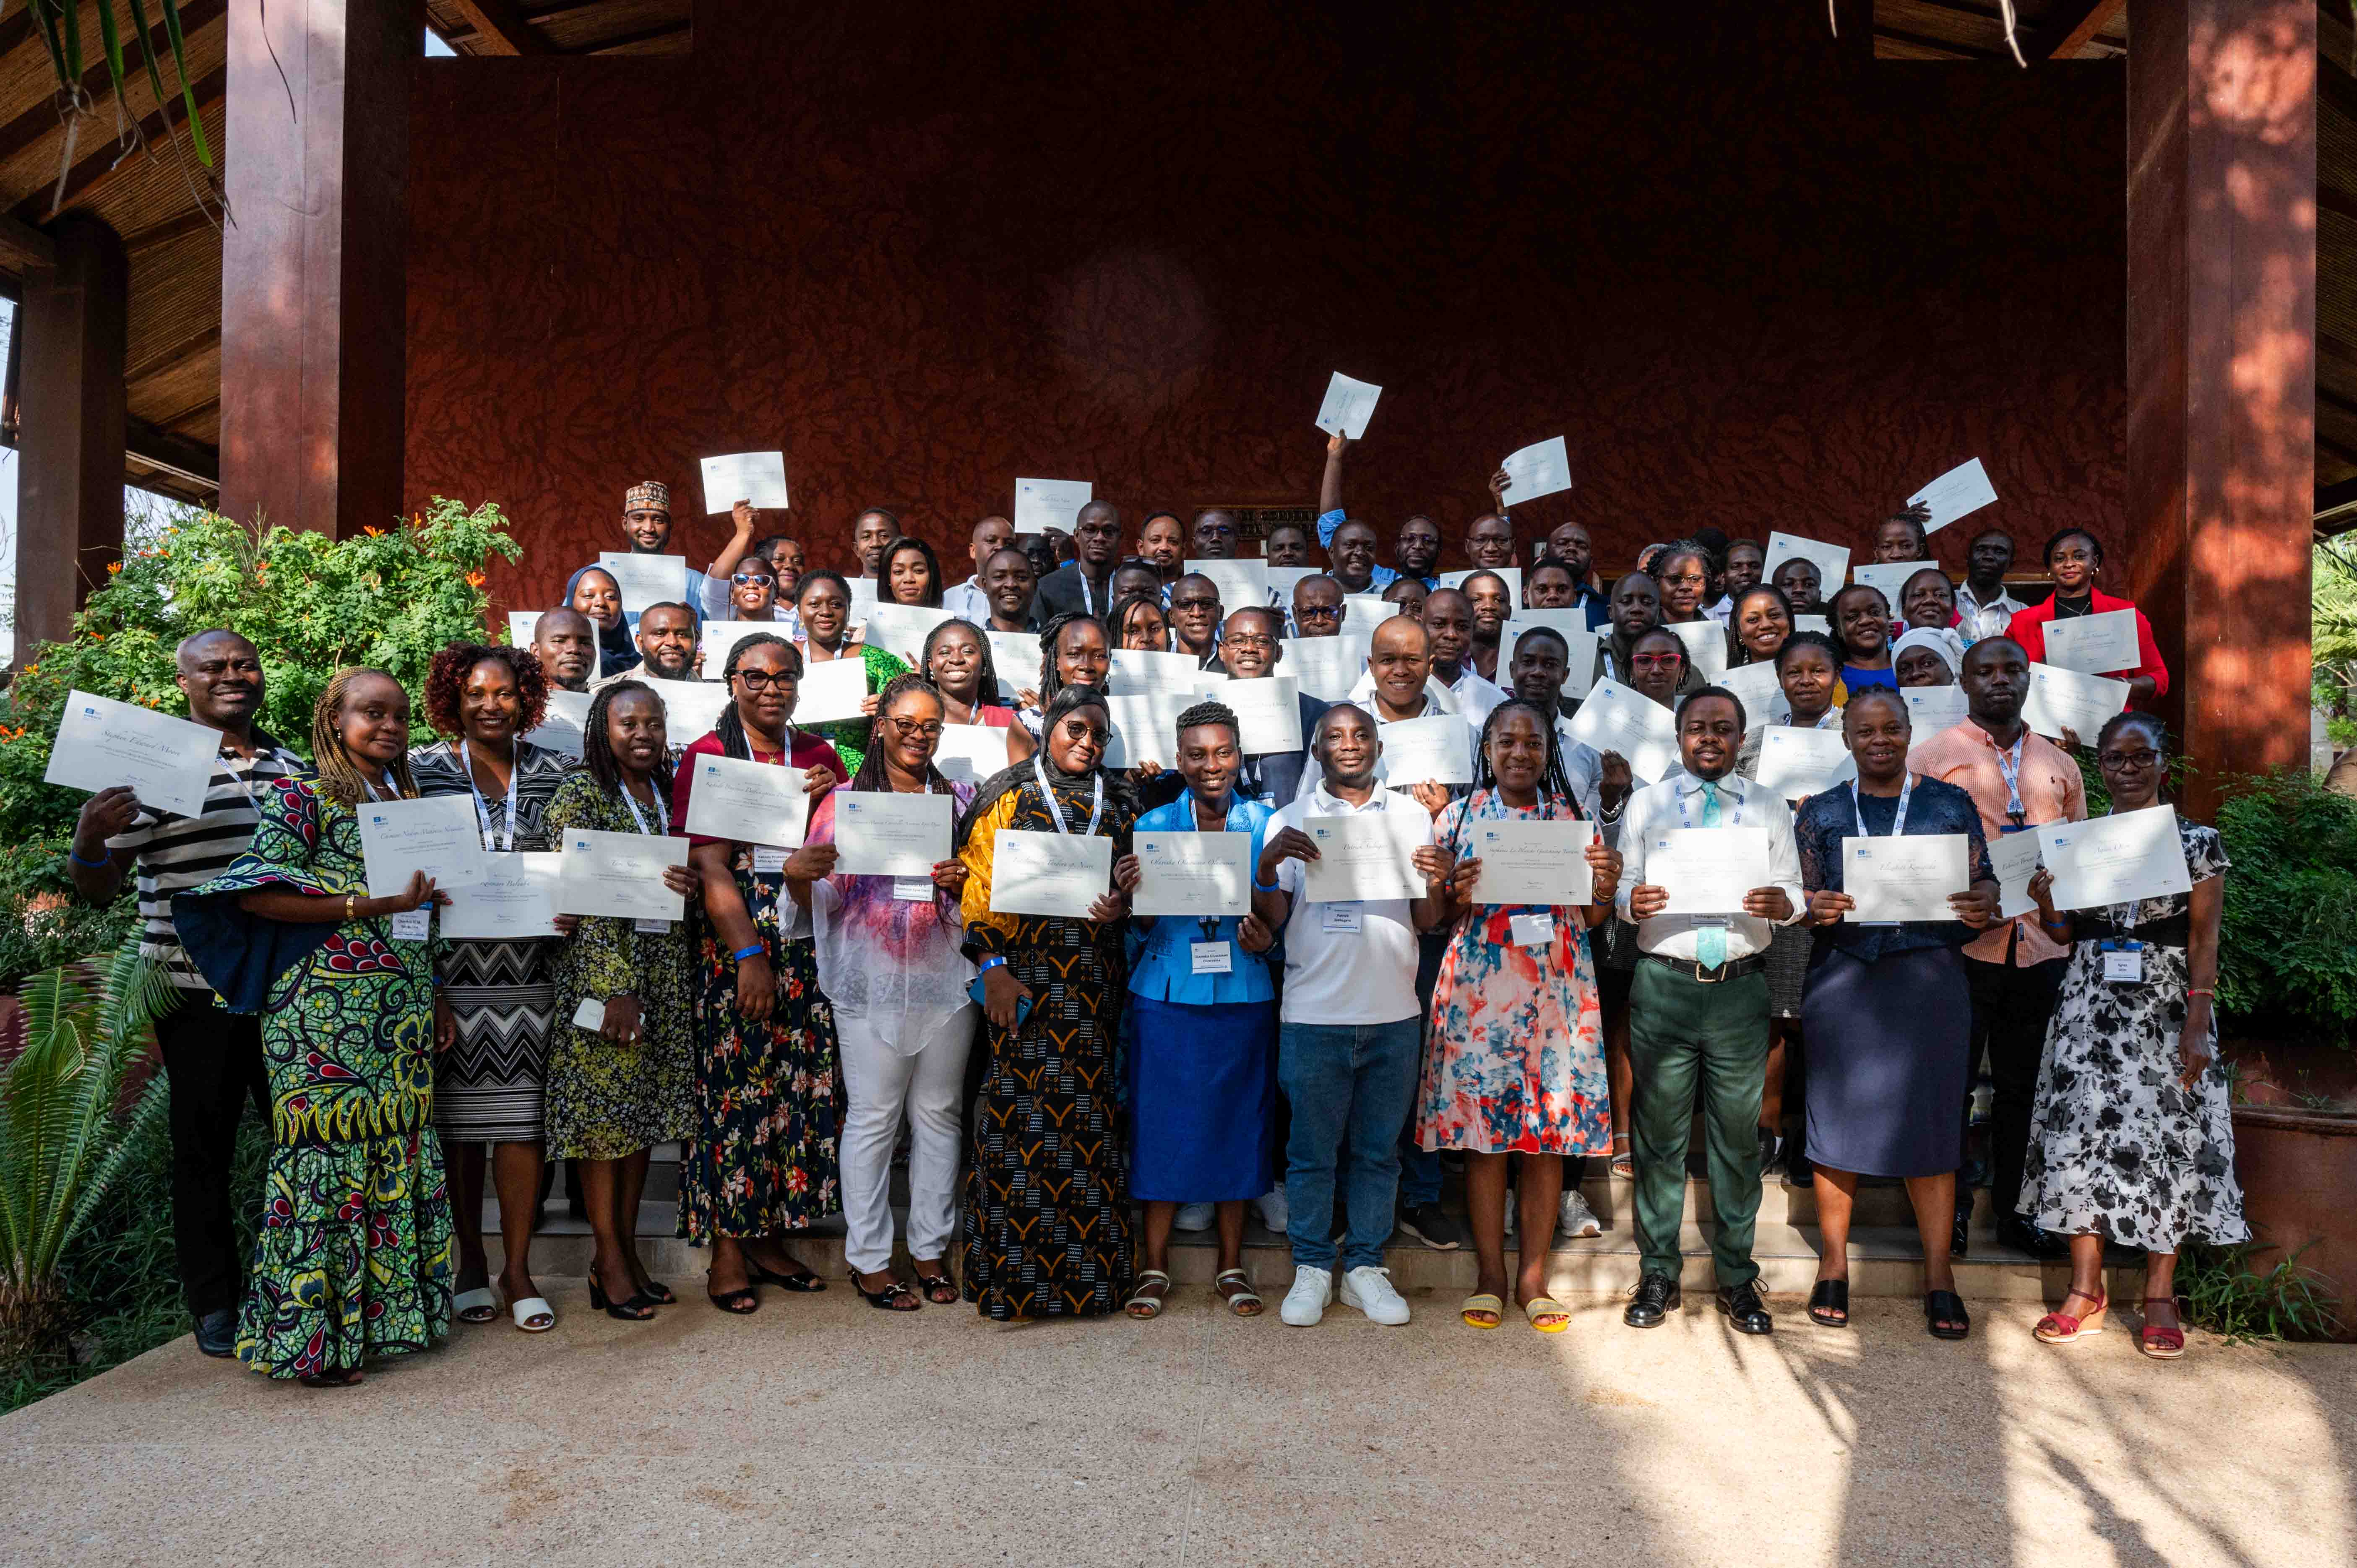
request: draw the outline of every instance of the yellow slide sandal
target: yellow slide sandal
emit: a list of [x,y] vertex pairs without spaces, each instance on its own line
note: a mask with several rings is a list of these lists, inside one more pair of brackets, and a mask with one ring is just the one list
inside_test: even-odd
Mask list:
[[1568,1309],[1549,1297],[1542,1295],[1525,1302],[1523,1308],[1533,1327],[1540,1333],[1561,1333],[1568,1326]]
[[1486,1330],[1498,1328],[1502,1318],[1502,1301],[1497,1294],[1477,1294],[1466,1297],[1460,1305],[1460,1318],[1468,1326]]

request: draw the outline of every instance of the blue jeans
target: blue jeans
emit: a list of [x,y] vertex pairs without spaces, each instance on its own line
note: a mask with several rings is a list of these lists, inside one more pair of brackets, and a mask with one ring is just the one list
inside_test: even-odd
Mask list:
[[1399,1172],[1398,1140],[1414,1097],[1421,1057],[1421,1019],[1411,1018],[1389,1024],[1353,1026],[1281,1025],[1278,1057],[1279,1079],[1291,1106],[1292,1121],[1286,1146],[1286,1187],[1291,1250],[1296,1264],[1335,1270],[1337,1251],[1331,1239],[1340,1151],[1348,1144],[1345,1197],[1350,1226],[1341,1251],[1341,1270],[1382,1264],[1383,1246],[1393,1231]]
[[[1401,1165],[1398,1196],[1399,1207],[1410,1209],[1438,1202],[1443,1186],[1443,1166],[1439,1152],[1424,1150],[1417,1142],[1412,1116],[1402,1128],[1399,1147]],[[1428,1034],[1437,974],[1450,938],[1447,931],[1419,937],[1419,963],[1415,985],[1423,1020],[1422,1028]]]

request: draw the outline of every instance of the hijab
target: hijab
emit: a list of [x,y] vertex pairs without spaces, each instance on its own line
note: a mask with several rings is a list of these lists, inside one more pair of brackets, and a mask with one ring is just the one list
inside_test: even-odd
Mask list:
[[1899,657],[1910,649],[1924,648],[1934,651],[1948,667],[1952,679],[1960,677],[1962,653],[1960,638],[1953,628],[1913,628],[1902,634],[1891,647],[1891,668],[1895,671]]
[[[610,628],[587,617],[597,635],[599,652],[598,678],[609,676],[640,663],[642,660],[634,639],[627,613],[623,614]],[[612,577],[603,567],[593,564],[577,569],[567,580],[561,603],[565,607],[571,607],[576,587],[584,576],[593,571]]]

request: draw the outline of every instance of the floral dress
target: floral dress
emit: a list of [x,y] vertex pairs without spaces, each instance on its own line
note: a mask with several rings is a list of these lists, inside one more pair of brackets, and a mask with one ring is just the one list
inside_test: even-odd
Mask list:
[[[342,923],[271,983],[261,1032],[272,1091],[274,1135],[251,1283],[241,1317],[237,1352],[256,1372],[290,1379],[425,1348],[450,1332],[452,1220],[433,1117],[433,961],[438,942],[389,940],[387,918]],[[363,854],[354,811],[296,779],[278,779],[262,792],[253,841],[223,873],[183,898],[215,901],[256,940],[305,929],[232,913],[235,896],[264,888],[313,897],[367,896]],[[200,962],[213,956],[190,944]]]
[[[813,735],[832,745],[849,774],[856,774],[870,741],[873,720],[866,716],[854,719],[836,720],[802,726],[803,733]],[[869,695],[879,693],[886,683],[912,669],[905,660],[881,648],[861,643],[856,649],[866,668],[866,690]],[[807,660],[807,645],[801,650]]]
[[[584,916],[572,939],[560,946],[553,967],[556,1018],[549,1046],[545,1090],[547,1151],[553,1158],[617,1159],[689,1134],[693,1069],[691,975],[694,958],[684,918],[661,933],[638,930],[631,919]],[[551,839],[561,844],[568,829],[626,832],[641,831],[626,803],[582,771],[560,785],[544,818]],[[633,1044],[619,1044],[571,1022],[582,1001],[628,994],[640,1005],[641,1036]],[[653,811],[641,811],[653,827]]]
[[[2190,895],[2083,912],[2048,1031],[2028,1144],[2019,1210],[2048,1230],[2065,1233],[2099,1232],[2114,1242],[2172,1253],[2189,1238],[2226,1245],[2249,1239],[2234,1164],[2229,1087],[2214,1058],[2190,1094],[2179,1085],[2179,1038],[2188,1012]],[[2090,919],[2116,927],[2131,922],[2142,945],[2142,983],[2104,981],[2101,937],[2083,934]],[[2230,865],[2214,828],[2179,822],[2179,830],[2191,882],[2223,875]]]
[[[1611,1136],[1600,1005],[1590,950],[1576,908],[1476,904],[1457,919],[1437,978],[1415,1113],[1417,1140],[1424,1149],[1571,1155],[1609,1152]],[[1494,789],[1485,788],[1448,806],[1435,823],[1436,842],[1458,858],[1471,853],[1473,822],[1577,820],[1577,809],[1570,801],[1546,797],[1531,809],[1509,807]],[[1553,934],[1544,947],[1523,947],[1512,941],[1512,917],[1535,913],[1549,917]]]

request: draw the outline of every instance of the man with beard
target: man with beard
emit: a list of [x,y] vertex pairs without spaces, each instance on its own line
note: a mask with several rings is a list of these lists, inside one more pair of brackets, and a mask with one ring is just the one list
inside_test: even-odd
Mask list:
[[578,693],[587,692],[597,667],[598,653],[595,629],[586,617],[567,607],[542,612],[535,622],[532,647],[552,688]]
[[1094,499],[1079,508],[1071,534],[1075,555],[1069,565],[1057,567],[1039,579],[1032,616],[1042,626],[1058,615],[1075,613],[1100,616],[1109,613],[1113,604],[1111,579],[1119,553],[1121,522],[1118,510],[1109,502]]
[[[757,513],[749,501],[740,501],[732,509],[733,535],[704,572],[685,567],[681,586],[682,601],[706,615],[726,614],[730,575],[738,561],[751,549]],[[657,555],[671,553],[673,526],[668,485],[648,479],[627,489],[622,508],[622,528],[629,553]]]
[[[1448,693],[1457,711],[1478,728],[1505,694],[1497,685],[1483,677],[1473,666],[1475,629],[1473,602],[1463,590],[1443,587],[1430,592],[1425,603],[1423,623],[1430,636],[1431,675]],[[1501,590],[1503,580],[1492,579]]]
[[597,681],[588,688],[594,692],[619,680],[649,677],[677,681],[694,680],[700,659],[697,621],[685,605],[667,602],[649,607],[640,616],[634,638],[641,657],[639,664]]
[[1501,689],[1511,679],[1511,672],[1500,672],[1497,666],[1503,625],[1513,616],[1512,594],[1505,579],[1491,570],[1476,571],[1464,581],[1459,590],[1467,597],[1470,609],[1470,664],[1476,674]]

